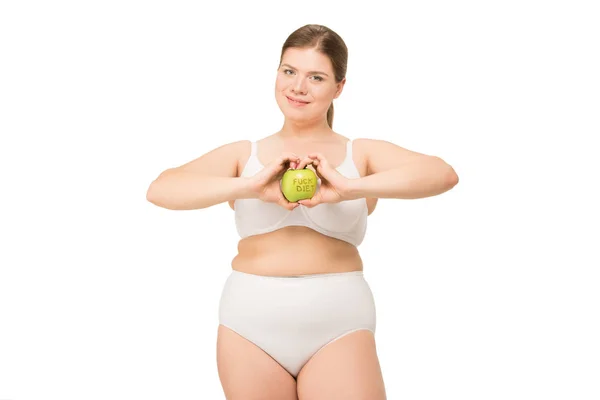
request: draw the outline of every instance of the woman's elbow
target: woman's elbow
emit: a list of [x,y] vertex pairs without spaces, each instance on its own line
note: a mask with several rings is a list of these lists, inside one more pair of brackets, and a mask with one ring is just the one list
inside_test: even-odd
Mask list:
[[149,186],[146,193],[146,200],[151,203],[158,206],[163,206],[160,204],[157,185],[157,181],[155,179]]
[[457,185],[459,181],[459,178],[457,174],[453,168],[449,165],[448,164],[449,171],[448,169],[447,176],[447,183],[450,189]]
[[161,200],[161,187],[160,189],[161,178],[164,178],[165,173],[169,170],[166,170],[160,174],[157,178],[152,181],[149,186],[146,193],[146,200],[155,205],[162,207],[166,207]]

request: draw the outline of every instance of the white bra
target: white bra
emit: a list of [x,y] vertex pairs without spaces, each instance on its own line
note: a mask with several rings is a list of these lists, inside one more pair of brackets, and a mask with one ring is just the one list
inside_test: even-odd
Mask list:
[[[259,199],[236,199],[234,204],[236,228],[241,238],[271,232],[289,226],[305,226],[325,235],[342,240],[357,246],[363,241],[366,232],[368,211],[365,197],[353,200],[348,200],[337,203],[323,203],[311,208],[299,206],[292,210],[288,210],[274,203],[265,202]],[[352,140],[347,141],[346,158],[336,170],[341,174],[349,178],[361,178],[352,157]],[[252,176],[264,168],[258,159],[256,142],[252,142],[250,156],[240,175],[245,177]],[[320,178],[317,185],[317,192],[320,187]]]

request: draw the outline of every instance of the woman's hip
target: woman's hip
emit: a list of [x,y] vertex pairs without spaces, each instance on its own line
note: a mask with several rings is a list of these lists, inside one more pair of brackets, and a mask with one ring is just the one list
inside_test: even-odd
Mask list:
[[219,323],[229,324],[256,324],[279,329],[318,329],[329,324],[344,325],[360,325],[375,329],[376,317],[375,303],[369,284],[365,279],[362,271],[306,275],[295,277],[267,276],[250,274],[233,270],[224,285],[219,304]]

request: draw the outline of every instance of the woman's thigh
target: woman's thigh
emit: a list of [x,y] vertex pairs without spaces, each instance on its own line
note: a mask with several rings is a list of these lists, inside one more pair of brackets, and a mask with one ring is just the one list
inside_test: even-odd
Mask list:
[[368,330],[359,330],[346,335],[324,347],[310,359],[300,372],[297,378],[297,392],[300,400],[325,400],[338,399],[351,400],[386,400],[384,383],[376,349],[374,334]]
[[227,400],[297,400],[296,387],[296,380],[280,365],[260,348],[225,326],[219,324],[217,340],[217,363],[219,377]]

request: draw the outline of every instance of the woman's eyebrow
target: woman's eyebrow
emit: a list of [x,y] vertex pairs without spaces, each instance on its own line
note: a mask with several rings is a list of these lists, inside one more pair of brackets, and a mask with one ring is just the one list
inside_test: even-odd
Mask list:
[[[309,74],[321,74],[326,76],[330,76],[329,75],[323,72],[319,71],[308,71]],[[292,69],[297,70],[296,68],[288,64],[282,64],[282,66],[286,66]]]

